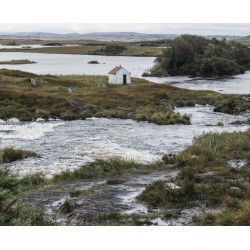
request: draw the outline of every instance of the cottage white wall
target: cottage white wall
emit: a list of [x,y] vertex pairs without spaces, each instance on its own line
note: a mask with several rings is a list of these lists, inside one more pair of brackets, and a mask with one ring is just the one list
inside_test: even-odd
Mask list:
[[127,84],[130,84],[131,82],[131,76],[130,72],[123,68],[119,70],[115,75],[111,74],[109,74],[109,83],[114,84],[123,84],[123,75],[126,75],[127,80]]
[[116,84],[116,75],[114,74],[109,74],[109,83],[112,84]]

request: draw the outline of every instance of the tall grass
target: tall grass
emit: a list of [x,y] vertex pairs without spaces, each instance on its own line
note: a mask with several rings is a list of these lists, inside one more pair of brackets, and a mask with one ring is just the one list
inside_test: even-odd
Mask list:
[[158,162],[150,164],[146,164],[138,163],[134,161],[130,160],[128,161],[123,159],[117,158],[113,158],[106,160],[96,160],[95,162],[84,165],[74,170],[66,170],[54,175],[52,181],[54,182],[66,180],[87,179],[97,178],[110,177],[120,176],[125,174],[138,173],[146,173],[153,170],[166,168],[166,165],[162,162]]
[[[166,164],[174,164],[181,168],[180,173],[172,181],[180,187],[179,189],[172,189],[168,187],[165,181],[158,181],[151,184],[138,196],[138,200],[150,206],[157,207],[181,207],[185,206],[189,207],[198,204],[206,204],[206,206],[215,207],[222,209],[226,206],[226,210],[217,216],[213,215],[208,215],[201,219],[200,224],[206,224],[231,225],[246,225],[250,222],[247,218],[249,210],[248,208],[250,199],[249,171],[250,149],[250,130],[245,132],[225,133],[220,134],[212,133],[207,134],[195,139],[193,145],[176,155],[167,155],[162,158]],[[247,159],[247,165],[241,169],[235,169],[230,167],[227,162],[233,159]],[[240,189],[240,192],[230,192],[230,187],[236,187]]]
[[23,225],[21,226],[28,225],[52,225],[53,223],[45,219],[44,214],[31,208],[22,202],[19,198],[23,191],[31,188],[30,183],[25,183],[25,180],[11,174],[9,170],[4,168],[0,168],[0,226],[13,225]]
[[0,163],[7,163],[12,162],[18,160],[19,160],[30,157],[34,157],[38,156],[35,152],[22,150],[20,149],[15,149],[11,147],[6,147],[8,148],[0,149]]

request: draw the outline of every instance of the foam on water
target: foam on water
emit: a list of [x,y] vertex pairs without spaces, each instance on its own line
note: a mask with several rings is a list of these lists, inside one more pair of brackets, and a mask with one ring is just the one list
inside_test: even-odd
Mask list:
[[62,123],[48,123],[42,124],[37,122],[25,123],[24,123],[20,125],[7,125],[3,123],[0,122],[0,138],[5,139],[18,139],[33,140],[42,137],[45,133],[49,132],[53,132],[54,130],[53,128],[57,126],[64,124]]
[[[179,108],[175,111],[184,114],[188,114],[191,118],[192,125],[173,125],[161,126],[146,122],[137,122],[132,120],[110,119],[101,118],[97,119],[90,119],[65,122],[52,121],[45,123],[40,123],[34,122],[17,125],[0,124],[0,147],[12,146],[26,150],[32,150],[39,154],[40,158],[31,158],[11,163],[5,165],[15,172],[21,174],[40,171],[50,175],[66,169],[73,169],[79,166],[98,159],[106,159],[112,157],[121,157],[130,160],[135,160],[139,162],[153,162],[160,159],[165,154],[178,152],[191,145],[194,137],[209,132],[216,132],[220,133],[226,131],[230,132],[237,131],[244,131],[250,126],[246,125],[233,125],[230,123],[239,120],[246,120],[246,118],[241,116],[235,116],[212,112],[213,107],[207,106],[198,106],[189,108]],[[212,126],[207,126],[216,124],[223,121],[224,127]]]

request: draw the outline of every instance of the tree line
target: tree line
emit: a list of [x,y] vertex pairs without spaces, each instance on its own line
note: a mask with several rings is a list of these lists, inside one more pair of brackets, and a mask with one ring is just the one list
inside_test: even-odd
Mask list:
[[150,75],[153,76],[171,76],[180,75],[201,76],[205,77],[212,76],[227,76],[241,74],[250,68],[250,51],[247,47],[236,41],[226,41],[225,39],[219,40],[214,38],[210,40],[200,36],[188,35],[183,35],[173,40],[171,44],[171,48],[165,49],[162,55],[156,58],[156,63],[152,68],[149,73],[145,73],[144,76]]

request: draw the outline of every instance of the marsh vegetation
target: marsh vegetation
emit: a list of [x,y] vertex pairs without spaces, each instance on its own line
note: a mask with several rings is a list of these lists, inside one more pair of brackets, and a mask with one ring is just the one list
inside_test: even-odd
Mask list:
[[[132,78],[132,85],[109,85],[107,77],[103,76],[67,76],[37,75],[25,72],[12,70],[0,70],[0,119],[18,118],[22,121],[29,121],[39,118],[59,118],[65,120],[85,119],[89,117],[117,118],[124,119],[132,119],[138,121],[146,121],[158,124],[190,124],[190,118],[185,115],[181,116],[180,114],[174,112],[174,107],[193,106],[196,104],[206,105],[207,104],[214,105],[216,111],[232,114],[236,114],[249,109],[249,103],[241,101],[241,95],[224,95],[208,91],[195,91],[176,88],[172,86],[155,84],[142,79]],[[35,79],[36,86],[30,85],[30,78]],[[74,92],[69,92],[69,88],[74,88]]]
[[[191,207],[196,205],[203,204],[207,207],[219,209],[220,213],[209,213],[195,219],[196,223],[203,225],[249,225],[249,220],[248,216],[249,212],[250,187],[249,182],[249,165],[250,133],[249,131],[242,133],[207,134],[199,138],[196,138],[193,145],[177,155],[166,155],[163,159],[166,164],[173,164],[181,168],[180,172],[177,177],[172,180],[180,188],[169,188],[166,181],[156,181],[151,184],[139,195],[138,200],[147,204],[148,206],[162,208],[168,208]],[[236,159],[247,159],[245,165],[240,168],[230,167],[228,161]]]

